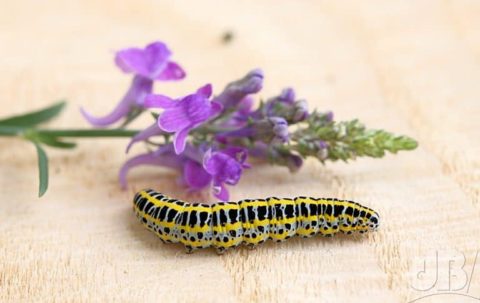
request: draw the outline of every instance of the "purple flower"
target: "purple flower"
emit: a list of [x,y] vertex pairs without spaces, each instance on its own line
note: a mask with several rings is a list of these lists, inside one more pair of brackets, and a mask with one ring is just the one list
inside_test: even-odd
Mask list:
[[288,125],[287,121],[283,118],[279,117],[271,117],[267,120],[271,123],[274,136],[275,137],[271,140],[278,142],[279,143],[285,143],[289,141],[289,134]]
[[181,170],[186,160],[186,158],[180,155],[176,155],[172,144],[168,144],[159,148],[157,151],[138,155],[128,160],[121,168],[119,174],[119,181],[123,189],[127,187],[127,175],[130,170],[134,167],[141,165],[153,165],[166,167]]
[[86,111],[82,107],[80,110],[85,119],[93,125],[99,127],[103,127],[108,126],[118,121],[124,117],[128,116],[129,113],[137,108],[138,108],[138,104],[142,103],[145,97],[152,92],[153,85],[153,81],[149,79],[145,78],[141,76],[135,76],[132,81],[130,88],[122,99],[117,105],[112,112],[102,117],[97,117],[93,116]]
[[253,97],[249,95],[243,98],[238,104],[236,109],[229,118],[221,123],[221,126],[227,129],[231,129],[233,128],[245,126],[249,119],[255,119],[252,115],[254,112],[252,110],[254,103]]
[[219,152],[212,152],[211,150],[206,153],[203,162],[203,168],[212,176],[213,190],[214,196],[221,200],[226,201],[229,199],[229,193],[224,184],[233,185],[238,183],[244,168],[249,167],[245,164],[246,156],[246,150],[232,147]]
[[291,105],[295,102],[295,98],[296,96],[295,91],[291,88],[287,88],[283,89],[279,96],[274,97],[269,100],[273,102],[267,102],[266,106],[267,110],[271,110],[274,105],[275,107],[275,103],[281,103],[289,105]]
[[115,57],[115,62],[120,69],[126,73],[132,73],[151,80],[159,80],[163,81],[174,80],[179,80],[184,78],[186,74],[184,70],[176,63],[169,60],[172,54],[165,43],[158,41],[147,45],[144,49],[138,48],[129,48],[118,51]]
[[272,148],[270,151],[269,157],[273,162],[274,163],[287,167],[291,173],[295,173],[296,172],[300,169],[303,164],[303,160],[301,156],[294,154],[289,151],[283,151]]
[[225,185],[233,185],[237,184],[244,169],[250,167],[245,162],[247,157],[247,153],[246,149],[237,147],[229,147],[219,151],[213,151],[210,149],[204,154],[202,164],[196,161],[190,160],[186,162],[183,170],[185,183],[192,189],[196,190],[211,186],[215,197],[226,202],[229,198],[229,194]]
[[153,123],[153,124],[142,131],[133,136],[126,149],[127,154],[128,152],[133,145],[138,142],[146,140],[153,136],[161,135],[166,133],[160,129],[158,125],[158,123]]
[[142,165],[153,165],[166,167],[174,169],[183,173],[182,179],[184,184],[188,186],[190,190],[199,190],[211,186],[214,196],[223,201],[228,200],[229,195],[225,185],[233,185],[237,184],[244,169],[251,167],[246,163],[247,155],[247,150],[239,147],[229,147],[223,150],[213,151],[210,149],[204,151],[205,146],[194,147],[191,145],[187,145],[184,153],[177,155],[175,151],[172,143],[160,147],[157,151],[138,155],[128,160],[122,167],[119,173],[119,180],[122,188],[126,188],[127,184],[127,174],[134,167]]
[[334,113],[332,111],[328,111],[326,114],[326,118],[327,122],[332,122],[334,118]]
[[126,73],[131,73],[135,75],[128,91],[112,112],[102,117],[97,117],[93,116],[81,108],[81,112],[87,121],[89,121],[92,125],[101,127],[108,126],[127,116],[135,110],[139,111],[142,110],[143,103],[146,96],[152,93],[153,85],[154,80],[168,81],[169,80],[179,80],[185,78],[185,72],[178,64],[170,60],[171,52],[163,42],[155,42],[148,45],[143,49],[137,48],[129,48],[121,50],[116,53],[115,60],[118,67]]
[[293,154],[290,154],[285,157],[286,165],[290,171],[291,172],[293,173],[298,171],[301,167],[303,164],[303,160],[301,156]]
[[250,95],[245,97],[238,103],[237,110],[236,112],[240,114],[241,115],[246,116],[252,112],[252,109],[254,104],[254,100]]
[[180,98],[177,102],[168,97],[160,95],[151,95],[146,98],[145,103],[145,107],[153,107],[166,109],[158,118],[158,125],[161,130],[171,133],[175,133],[174,143],[175,151],[178,155],[185,150],[186,139],[190,130],[200,125],[206,121],[220,113],[222,109],[222,104],[215,102],[211,102],[209,99],[212,93],[212,88],[210,83],[198,89],[196,93]]
[[258,140],[262,141],[266,143],[285,143],[289,141],[289,135],[288,122],[284,118],[280,117],[270,117],[255,121],[239,129],[225,132],[218,134],[216,139],[223,143],[229,142],[228,137],[234,138],[238,138],[247,137],[254,141]]
[[308,118],[309,114],[308,108],[308,104],[306,100],[300,100],[296,102],[295,103],[293,115],[290,119],[293,123],[303,121]]
[[191,160],[187,160],[184,166],[183,171],[183,177],[186,185],[192,190],[199,190],[204,188],[208,186],[211,182],[212,178],[210,174],[205,170],[199,162]]
[[273,163],[280,165],[285,166],[293,173],[299,170],[303,164],[303,160],[301,156],[294,154],[287,150],[278,149],[274,146],[268,145],[262,142],[256,142],[248,151],[250,155],[256,157],[260,158],[269,159]]
[[242,78],[238,80],[232,82],[227,85],[222,93],[215,98],[214,97],[214,101],[221,103],[225,109],[234,108],[248,95],[253,94],[258,92],[262,89],[263,83],[263,71],[259,69],[254,69]]
[[287,88],[282,91],[280,95],[270,99],[266,102],[264,107],[261,109],[261,113],[265,116],[270,117],[276,116],[285,118],[289,123],[295,123],[300,122],[304,120],[308,117],[308,103],[304,100],[295,101],[295,94],[294,90],[290,88]]

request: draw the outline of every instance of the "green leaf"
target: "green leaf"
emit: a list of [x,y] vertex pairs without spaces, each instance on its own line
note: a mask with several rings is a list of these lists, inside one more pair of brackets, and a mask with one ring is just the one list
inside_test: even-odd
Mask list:
[[21,133],[24,129],[23,127],[9,126],[4,126],[0,125],[0,136],[16,136]]
[[12,126],[31,127],[48,121],[52,119],[58,115],[62,111],[66,104],[64,100],[53,105],[43,109],[25,114],[15,116],[0,120],[0,126]]
[[418,142],[414,139],[409,137],[403,136],[399,139],[401,142],[401,147],[406,150],[412,150],[418,147]]
[[39,179],[39,197],[42,197],[44,195],[48,188],[48,180],[49,176],[48,171],[48,159],[46,154],[44,150],[38,143],[34,142],[33,143],[35,144],[37,152],[38,157]]
[[39,134],[37,133],[34,138],[36,142],[37,141],[40,142],[52,147],[68,149],[74,148],[76,145],[76,143],[70,142],[65,142],[60,140],[56,137],[45,134]]

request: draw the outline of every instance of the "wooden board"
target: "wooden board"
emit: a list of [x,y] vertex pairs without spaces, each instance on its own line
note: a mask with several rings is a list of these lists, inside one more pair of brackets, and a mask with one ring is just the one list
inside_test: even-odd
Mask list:
[[[128,191],[119,191],[116,172],[125,160],[126,139],[82,140],[78,149],[66,151],[49,150],[52,182],[45,198],[37,199],[37,172],[34,146],[17,140],[0,138],[0,302],[38,301],[209,302],[406,302],[421,298],[418,302],[468,302],[480,297],[480,268],[474,268],[480,246],[480,121],[480,1],[264,1],[174,1],[2,1],[0,13],[0,116],[39,108],[61,98],[69,99],[69,109],[51,127],[89,127],[77,111],[80,105],[97,114],[106,113],[122,95],[130,80],[113,66],[113,51],[122,47],[141,45],[159,39],[167,42],[189,75],[182,83],[157,84],[156,91],[175,96],[185,94],[210,81],[216,91],[256,66],[264,69],[266,77],[262,98],[277,94],[284,86],[291,86],[315,108],[334,111],[339,121],[357,117],[373,128],[383,128],[419,139],[419,149],[379,160],[363,159],[348,164],[336,163],[323,166],[312,160],[295,176],[278,167],[260,166],[246,172],[239,185],[232,189],[232,198],[306,195],[345,198],[359,201],[379,211],[383,219],[380,232],[364,237],[294,239],[281,245],[269,243],[256,250],[239,249],[220,256],[209,250],[186,256],[180,247],[164,245],[137,222],[131,210],[132,193],[144,187],[154,187],[180,198],[192,199],[175,183],[176,174],[165,169],[139,168],[130,174]],[[220,39],[227,29],[234,33],[233,41],[226,46]],[[143,146],[136,146],[132,154],[142,152]]]

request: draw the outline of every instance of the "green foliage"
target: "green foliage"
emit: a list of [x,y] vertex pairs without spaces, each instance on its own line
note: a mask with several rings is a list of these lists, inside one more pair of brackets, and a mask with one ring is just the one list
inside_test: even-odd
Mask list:
[[47,190],[48,188],[49,179],[48,164],[48,158],[44,150],[41,146],[40,144],[34,142],[36,149],[38,158],[39,180],[39,194],[38,192],[39,197],[43,196]]
[[[327,113],[322,113],[314,112],[307,121],[307,126],[299,129],[294,132],[292,140],[297,144],[292,144],[292,149],[296,151],[303,157],[312,156],[317,158],[321,161],[330,160],[334,161],[341,160],[346,161],[360,157],[368,157],[379,158],[385,156],[386,152],[395,153],[402,150],[414,150],[419,144],[413,139],[406,136],[399,136],[383,130],[377,130],[367,129],[363,124],[356,120],[337,122],[328,119]],[[324,146],[319,146],[318,142],[325,142]]]
[[20,115],[14,116],[4,119],[0,120],[0,126],[30,127],[32,127],[42,123],[44,123],[54,118],[60,114],[66,105],[66,101],[61,101],[41,110],[35,111]]
[[36,128],[41,124],[50,121],[59,115],[65,107],[66,103],[63,101],[42,109],[24,114],[10,117],[0,120],[0,136],[14,136],[25,139],[32,142],[36,148],[38,158],[39,180],[39,197],[43,196],[48,188],[48,158],[43,146],[64,149],[71,149],[77,145],[72,142],[66,142],[61,138],[86,137],[133,137],[138,131],[134,130],[118,129],[81,129],[59,130],[51,130]]

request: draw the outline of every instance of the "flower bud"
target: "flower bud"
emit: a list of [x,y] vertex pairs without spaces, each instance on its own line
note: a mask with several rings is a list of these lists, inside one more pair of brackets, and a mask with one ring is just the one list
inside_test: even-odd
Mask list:
[[316,152],[317,158],[322,161],[327,159],[328,155],[328,149],[329,145],[325,141],[319,140],[320,141],[315,141],[314,144]]
[[262,89],[263,85],[263,71],[259,69],[254,69],[242,78],[238,80],[232,82],[227,85],[221,94],[214,98],[214,101],[221,103],[225,109],[234,108],[238,105],[241,100],[248,95],[253,94],[258,92]]
[[295,103],[295,94],[294,90],[290,88],[287,88],[282,91],[280,95],[270,99],[267,101],[263,109],[263,115],[269,117],[282,117],[286,119],[289,123],[296,123],[305,120],[308,116],[308,106],[306,100],[300,100]]
[[271,123],[274,136],[275,137],[271,140],[280,143],[284,143],[288,142],[289,138],[289,134],[288,125],[287,121],[283,118],[279,117],[271,117],[267,120]]
[[301,167],[303,163],[303,159],[299,156],[294,154],[291,154],[287,156],[286,160],[286,164],[290,171],[291,172],[293,173],[298,171]]
[[304,120],[308,117],[309,112],[308,111],[308,105],[306,101],[307,100],[300,100],[296,102],[295,103],[295,107],[294,111],[293,116],[290,120],[294,123],[300,122]]

